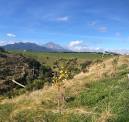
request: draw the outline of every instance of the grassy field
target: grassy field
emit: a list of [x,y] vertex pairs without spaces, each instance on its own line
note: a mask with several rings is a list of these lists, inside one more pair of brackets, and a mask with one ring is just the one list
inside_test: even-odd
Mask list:
[[[129,109],[129,80],[127,76],[129,72],[129,67],[128,63],[129,61],[129,57],[120,56],[118,62],[115,76],[112,75],[113,71],[113,58],[111,56],[107,56],[104,61],[97,64],[90,65],[89,72],[77,74],[73,79],[68,80],[64,82],[65,92],[65,96],[66,100],[62,110],[62,114],[59,112],[57,104],[57,97],[58,91],[56,86],[46,86],[42,89],[23,94],[10,99],[1,97],[0,106],[0,121],[3,122],[61,122],[129,122],[129,115],[128,117]],[[57,57],[74,58],[79,58],[79,60],[83,61],[86,59],[95,60],[101,58],[102,54],[92,54],[94,55],[83,53],[75,53],[77,54],[72,53],[68,54],[62,53],[26,53],[25,55],[31,56],[36,58],[36,55],[38,60],[42,60],[48,56],[52,59],[57,59]],[[106,65],[103,68],[103,62]],[[99,76],[98,74],[99,71]]]
[[[56,53],[58,52],[53,53],[41,52],[23,52],[22,54],[36,59],[42,63],[45,63],[49,65],[50,66],[52,66],[54,61],[55,61],[61,58],[66,59],[68,59],[77,58],[79,63],[82,63],[87,60],[91,60],[93,61],[99,59],[101,59],[103,54],[95,53],[84,53],[86,52],[82,53],[62,53],[64,52],[60,53]],[[109,54],[105,54],[107,55],[104,55],[104,59],[109,59],[107,58],[113,57]],[[12,52],[15,53],[17,52]],[[19,53],[21,53],[20,51]]]

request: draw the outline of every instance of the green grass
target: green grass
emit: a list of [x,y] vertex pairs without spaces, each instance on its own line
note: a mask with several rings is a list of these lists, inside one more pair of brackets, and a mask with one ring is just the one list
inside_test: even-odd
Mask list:
[[26,110],[22,111],[16,114],[14,118],[13,116],[13,121],[18,122],[89,122],[90,119],[91,121],[91,116],[84,115],[72,114],[61,114],[49,112],[47,112],[40,110],[35,110],[37,111],[33,110],[34,111],[30,110]]
[[[106,77],[102,79],[92,82],[83,90],[76,96],[74,96],[74,99],[67,102],[66,103],[64,108],[69,109],[74,111],[70,113],[66,112],[62,114],[61,114],[54,112],[50,111],[53,110],[57,110],[57,104],[52,101],[44,102],[43,100],[40,105],[30,109],[25,108],[22,110],[19,108],[17,112],[14,112],[16,108],[16,106],[15,105],[10,103],[0,104],[0,122],[53,122],[96,122],[96,120],[102,116],[102,113],[106,112],[110,112],[111,116],[109,117],[108,118],[107,122],[129,122],[129,115],[128,117],[129,111],[129,81],[127,77],[127,75],[129,71],[126,65],[122,65],[122,66],[118,68],[118,71],[115,77]],[[56,59],[63,58],[67,59],[74,58],[78,58],[79,62],[83,62],[86,60],[93,60],[100,59],[102,55],[101,54],[81,53],[39,53],[25,52],[24,55],[25,55],[36,58],[37,59],[41,62],[45,62],[49,65],[51,66]],[[77,108],[83,108],[84,110],[93,112],[93,114],[75,113],[74,109],[76,109]],[[24,100],[17,104],[26,104],[30,105],[28,104],[32,101],[25,102],[24,101]],[[107,54],[105,58],[110,58],[111,56]],[[88,80],[84,78],[83,80]]]
[[[53,105],[51,107],[48,102],[45,107],[45,109],[42,104],[35,109],[28,109],[20,110],[13,115],[11,119],[9,114],[15,110],[15,106],[11,104],[6,104],[0,105],[0,117],[2,122],[4,121],[25,122],[43,122],[41,121],[48,122],[95,122],[100,116],[101,118],[102,113],[106,112],[110,112],[111,116],[110,117],[109,116],[107,121],[110,122],[129,122],[129,115],[128,117],[129,109],[129,81],[127,78],[127,74],[129,71],[123,67],[117,73],[115,77],[109,77],[93,82],[89,85],[89,87],[82,91],[77,95],[73,101],[71,101],[67,102],[65,108],[68,109],[73,110],[73,113],[68,113],[66,112],[62,114],[52,112],[51,109],[57,110],[56,109]],[[74,113],[74,109],[76,109],[77,108],[82,108],[87,111],[88,110],[92,111],[94,113],[92,114]]]
[[[50,66],[53,66],[53,62],[57,60],[58,59],[62,58],[64,59],[68,59],[77,58],[79,63],[82,63],[87,60],[91,60],[93,61],[99,59],[103,58],[102,57],[102,54],[96,53],[84,53],[86,52],[82,53],[67,53],[59,52],[61,53],[55,52],[51,53],[45,52],[22,52],[23,55],[25,55],[36,59],[42,63],[45,63]],[[104,56],[104,59],[107,59],[111,57],[111,55],[107,54]],[[13,53],[17,53],[17,52],[13,52]],[[18,52],[18,53],[22,53],[20,52]]]
[[10,116],[15,107],[12,103],[7,103],[5,104],[1,104],[0,107],[0,122],[9,122],[11,117]]
[[86,107],[91,108],[93,112],[98,114],[100,117],[102,112],[103,113],[105,111],[110,111],[112,115],[109,119],[108,122],[129,122],[129,115],[128,117],[129,109],[129,80],[127,79],[127,75],[128,71],[124,71],[122,70],[115,76],[117,77],[112,78],[108,78],[97,81],[90,85],[89,89],[87,89],[83,91],[77,96],[75,100],[70,103],[67,104],[67,107],[73,107],[71,108],[82,106],[82,107]]

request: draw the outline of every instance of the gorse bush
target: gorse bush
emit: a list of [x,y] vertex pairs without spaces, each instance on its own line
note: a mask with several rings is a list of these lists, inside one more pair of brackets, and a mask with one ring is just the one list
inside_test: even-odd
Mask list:
[[[66,81],[68,79],[72,79],[74,75],[80,72],[79,66],[77,62],[77,59],[69,59],[69,60],[61,58],[61,59],[55,61],[53,65],[54,65],[53,68],[53,69],[48,66],[44,65],[41,66],[39,71],[39,75],[38,79],[36,79],[30,82],[30,81],[28,82],[27,87],[28,90],[34,90],[43,88],[44,84],[47,83],[51,85],[53,80],[54,77],[54,80],[56,75],[56,79],[57,77],[60,81],[64,79],[59,79],[59,77],[63,77],[61,78],[65,77]],[[61,75],[65,74],[64,75],[64,76]],[[66,76],[67,74],[67,78]]]
[[[52,85],[53,77],[54,75],[59,73],[59,71],[65,72],[63,70],[67,71],[67,76],[69,76],[65,79],[72,79],[74,76],[75,75],[80,72],[79,65],[77,61],[77,59],[65,59],[61,58],[61,59],[55,61],[53,65],[54,68],[50,68],[52,67],[45,65],[47,64],[42,64],[42,65],[36,62],[36,63],[32,60],[29,64],[32,68],[32,70],[28,77],[26,73],[25,76],[23,79],[20,79],[20,83],[26,86],[26,87],[23,91],[22,88],[20,86],[16,85],[17,86],[13,89],[9,89],[11,90],[5,94],[10,97],[10,98],[16,95],[19,95],[23,93],[27,90],[31,91],[34,90],[40,89],[44,87],[44,84]],[[63,67],[66,69],[61,69],[59,68]],[[36,74],[38,77],[35,77],[35,72]],[[31,75],[32,79],[27,78],[30,77]]]
[[59,71],[61,67],[64,67],[66,71],[67,69],[68,79],[72,79],[74,76],[75,75],[79,73],[80,72],[80,68],[78,63],[77,58],[71,59],[65,59],[61,58],[61,59],[55,61],[53,65],[54,65],[54,71],[57,72]]
[[40,68],[39,72],[39,76],[38,79],[36,79],[30,82],[30,80],[27,85],[27,90],[35,90],[43,88],[44,84],[46,83],[51,84],[52,83],[53,73],[52,69],[48,66],[42,65]]
[[80,64],[81,68],[81,71],[85,72],[83,73],[87,72],[89,67],[92,63],[92,61],[88,60],[86,61],[85,62]]
[[53,72],[52,68],[48,66],[44,65],[42,65],[40,69],[39,78],[40,79],[45,81],[46,82],[52,83],[50,82],[52,82]]
[[30,91],[39,89],[43,88],[45,81],[40,79],[39,79],[32,81],[32,82],[27,84],[26,89],[27,90],[29,90]]

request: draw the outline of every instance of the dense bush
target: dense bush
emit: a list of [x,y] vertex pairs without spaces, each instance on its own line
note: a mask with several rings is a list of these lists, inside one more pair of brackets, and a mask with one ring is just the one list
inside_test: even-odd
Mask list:
[[80,64],[81,68],[81,71],[85,72],[83,73],[87,72],[89,67],[92,63],[92,61],[88,60],[86,61],[85,62]]
[[52,68],[48,66],[44,65],[43,64],[40,68],[39,79],[44,80],[46,82],[51,83],[52,82],[53,72]]
[[66,68],[64,69],[67,70],[68,75],[68,79],[72,79],[74,76],[80,72],[79,64],[78,63],[77,58],[71,59],[65,59],[61,58],[61,59],[55,61],[53,65],[54,65],[53,69],[54,67],[54,71],[55,73],[61,70],[62,67]]
[[43,65],[40,67],[39,75],[40,76],[36,79],[30,82],[28,82],[27,87],[28,90],[34,90],[43,88],[44,84],[46,83],[51,84],[52,82],[53,72],[51,68],[47,66]]

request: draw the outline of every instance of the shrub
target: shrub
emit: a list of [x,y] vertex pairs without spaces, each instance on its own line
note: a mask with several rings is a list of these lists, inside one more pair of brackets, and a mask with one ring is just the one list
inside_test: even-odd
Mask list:
[[45,81],[43,80],[38,79],[33,81],[27,85],[27,90],[31,90],[29,91],[34,90],[35,90],[43,88]]
[[40,69],[39,79],[44,81],[45,82],[52,83],[53,74],[53,70],[48,66],[44,65],[42,65]]
[[81,68],[81,69],[84,73],[87,72],[89,67],[92,63],[92,61],[89,60],[85,61],[85,62],[80,64]]
[[65,69],[66,70],[67,70],[68,75],[68,79],[72,79],[74,76],[80,72],[79,65],[77,61],[77,58],[71,59],[65,59],[61,58],[61,59],[55,61],[53,65],[54,65],[54,71],[57,72],[60,70],[60,67],[64,67]]

